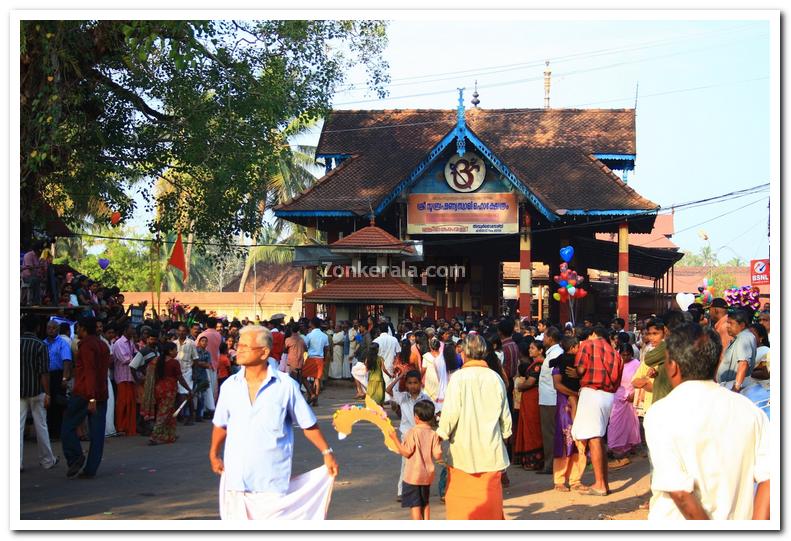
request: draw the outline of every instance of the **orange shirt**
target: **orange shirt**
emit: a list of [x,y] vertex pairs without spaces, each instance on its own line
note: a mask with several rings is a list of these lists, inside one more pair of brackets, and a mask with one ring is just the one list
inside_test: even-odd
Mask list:
[[440,460],[442,455],[439,437],[429,425],[418,424],[407,432],[402,445],[409,456],[406,461],[403,478],[404,482],[414,485],[430,485],[434,477],[434,461]]
[[226,354],[220,354],[219,356],[217,368],[217,375],[218,379],[226,378],[230,376],[230,369],[231,365],[229,356]]

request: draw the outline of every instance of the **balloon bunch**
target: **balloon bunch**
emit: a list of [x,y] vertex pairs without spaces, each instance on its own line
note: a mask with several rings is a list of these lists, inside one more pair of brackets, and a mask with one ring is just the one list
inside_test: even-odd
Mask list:
[[729,306],[745,306],[757,311],[760,306],[760,302],[759,298],[760,292],[759,288],[754,286],[743,286],[738,288],[730,288],[724,291],[724,297]]
[[584,277],[579,275],[568,267],[568,262],[573,258],[574,250],[572,246],[566,246],[560,250],[560,255],[563,261],[560,265],[560,274],[554,276],[554,280],[558,284],[559,288],[553,295],[554,299],[559,302],[568,302],[571,309],[571,313],[572,325],[574,322],[574,299],[582,299],[587,295],[587,291],[579,285],[584,281]]
[[707,304],[711,303],[715,296],[715,290],[713,286],[714,282],[712,278],[704,278],[701,285],[697,289],[699,293],[695,300],[701,304]]

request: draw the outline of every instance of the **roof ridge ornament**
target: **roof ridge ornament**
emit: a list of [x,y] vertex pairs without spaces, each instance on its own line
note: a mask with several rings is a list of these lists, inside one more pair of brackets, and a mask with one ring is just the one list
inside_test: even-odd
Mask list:
[[456,141],[457,153],[459,157],[465,156],[466,148],[466,132],[465,111],[463,93],[465,88],[458,88],[459,93],[457,114]]

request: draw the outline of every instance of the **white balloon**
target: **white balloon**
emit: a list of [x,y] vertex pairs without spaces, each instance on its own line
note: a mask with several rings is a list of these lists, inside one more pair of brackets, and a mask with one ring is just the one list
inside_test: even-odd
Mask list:
[[695,302],[695,295],[691,293],[677,293],[676,297],[676,301],[682,311],[687,311],[688,307]]

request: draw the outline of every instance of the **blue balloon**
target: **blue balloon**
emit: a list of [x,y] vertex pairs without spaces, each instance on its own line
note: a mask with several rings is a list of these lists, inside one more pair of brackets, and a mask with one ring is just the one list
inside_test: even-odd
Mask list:
[[567,287],[568,283],[566,280],[561,280],[559,284],[562,287]]
[[566,246],[560,250],[560,255],[563,260],[567,263],[573,258],[574,254],[574,248],[571,246]]

